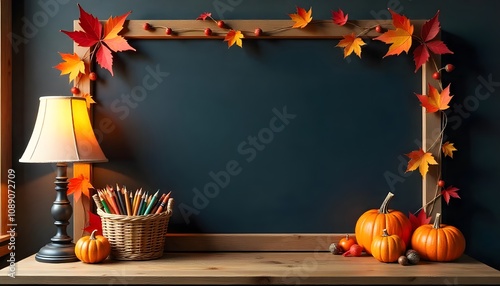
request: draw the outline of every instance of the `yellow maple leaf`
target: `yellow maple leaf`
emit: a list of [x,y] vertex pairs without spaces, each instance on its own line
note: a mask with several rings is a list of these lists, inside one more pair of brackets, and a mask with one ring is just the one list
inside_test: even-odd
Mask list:
[[393,11],[389,9],[392,15],[393,21],[393,25],[395,29],[387,31],[374,39],[379,40],[387,44],[391,44],[387,52],[384,57],[391,55],[398,55],[403,51],[407,53],[411,47],[412,43],[412,37],[414,29],[414,25],[411,25],[410,21],[407,17],[400,15]]
[[354,33],[350,33],[352,34],[344,35],[343,38],[345,39],[340,40],[336,47],[339,47],[344,48],[344,58],[345,58],[350,55],[351,55],[353,51],[357,56],[361,58],[361,46],[365,45],[366,44],[361,38],[357,37],[356,37]]
[[426,152],[421,148],[418,150],[413,151],[408,154],[405,155],[411,159],[409,160],[406,172],[413,171],[419,168],[420,174],[424,177],[428,171],[429,165],[429,164],[433,165],[437,165],[438,164],[431,153],[427,152]]
[[95,104],[96,103],[93,99],[91,95],[89,93],[85,93],[81,96],[86,99],[87,107],[89,109],[91,105],[91,104]]
[[73,54],[59,53],[64,61],[55,66],[54,68],[58,69],[62,72],[61,73],[60,75],[69,74],[69,82],[70,82],[76,78],[80,73],[85,73],[85,65],[84,63],[76,53]]
[[306,27],[309,22],[311,22],[312,18],[312,7],[306,12],[305,8],[297,7],[297,13],[293,14],[289,14],[290,18],[295,22],[292,28],[302,28]]
[[448,156],[452,158],[453,158],[453,151],[457,151],[458,150],[454,147],[454,143],[450,143],[449,140],[442,145],[442,152],[444,153],[445,157]]
[[242,47],[242,40],[244,37],[244,36],[241,31],[237,30],[230,30],[226,35],[224,41],[227,41],[228,43],[228,48],[229,48],[235,44],[240,47]]

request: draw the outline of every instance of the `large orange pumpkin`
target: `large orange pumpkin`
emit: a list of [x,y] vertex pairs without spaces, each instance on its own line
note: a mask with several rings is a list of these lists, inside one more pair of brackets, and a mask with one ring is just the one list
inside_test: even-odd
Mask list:
[[466,244],[465,239],[461,231],[456,227],[449,225],[441,224],[441,217],[440,213],[436,213],[435,219],[433,224],[427,224],[419,226],[414,232],[411,239],[412,247],[415,250],[419,253],[421,258],[425,260],[443,262],[456,260],[464,253]]
[[382,234],[374,237],[371,245],[371,249],[373,257],[382,262],[396,262],[401,255],[403,255],[406,249],[406,245],[400,237],[396,235],[389,234],[385,228]]
[[357,242],[369,254],[371,254],[371,244],[374,236],[379,236],[385,228],[389,234],[398,235],[404,242],[408,246],[410,242],[412,231],[412,226],[408,217],[403,213],[401,211],[389,209],[388,204],[394,195],[393,193],[389,192],[379,209],[371,209],[362,214],[357,220],[355,228],[355,234]]

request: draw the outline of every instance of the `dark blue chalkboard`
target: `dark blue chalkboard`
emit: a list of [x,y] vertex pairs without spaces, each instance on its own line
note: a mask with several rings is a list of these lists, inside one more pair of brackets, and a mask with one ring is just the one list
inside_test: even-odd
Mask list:
[[94,121],[102,148],[110,163],[94,165],[94,185],[98,187],[117,183],[133,190],[140,188],[150,191],[172,192],[175,202],[174,214],[170,222],[169,231],[219,233],[353,232],[356,218],[367,209],[378,207],[389,190],[397,194],[390,205],[407,213],[417,210],[421,201],[421,179],[419,174],[404,173],[406,161],[404,154],[416,148],[421,135],[420,106],[414,92],[420,92],[421,78],[416,74],[410,57],[389,57],[382,59],[387,47],[379,42],[370,42],[361,59],[354,56],[345,59],[335,40],[263,40],[245,41],[244,48],[228,47],[222,40],[129,40],[138,51],[115,54],[114,76],[99,68],[99,80],[95,87],[96,101]]

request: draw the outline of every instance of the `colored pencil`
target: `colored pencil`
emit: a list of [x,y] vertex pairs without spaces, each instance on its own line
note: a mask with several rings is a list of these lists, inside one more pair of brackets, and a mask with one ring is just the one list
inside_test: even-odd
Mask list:
[[158,195],[159,189],[152,197],[147,206],[144,212],[145,215],[149,214],[151,211],[153,207],[156,202]]
[[157,214],[161,213],[163,210],[167,205],[167,203],[170,197],[171,192],[170,192],[166,195],[165,196],[157,210],[156,213]]
[[125,199],[126,209],[126,214],[130,216],[131,214],[132,216],[132,211],[131,207],[130,198],[127,191],[126,187],[123,187],[122,189],[123,193],[124,201]]

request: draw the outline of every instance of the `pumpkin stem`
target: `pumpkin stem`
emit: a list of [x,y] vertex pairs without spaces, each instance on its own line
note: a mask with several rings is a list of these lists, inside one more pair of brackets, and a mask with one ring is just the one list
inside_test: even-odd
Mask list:
[[433,227],[434,229],[438,229],[440,228],[441,220],[441,215],[440,213],[436,213],[434,222]]
[[387,233],[387,229],[383,229],[383,233],[382,236],[385,237],[390,236],[388,232]]
[[97,231],[97,229],[94,229],[91,234],[90,236],[90,240],[95,240],[96,239],[95,234]]
[[394,195],[392,192],[389,192],[383,202],[380,208],[379,209],[379,213],[381,214],[385,214],[389,213],[388,208],[388,204],[390,200],[391,200]]

